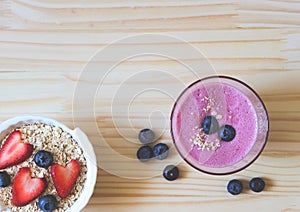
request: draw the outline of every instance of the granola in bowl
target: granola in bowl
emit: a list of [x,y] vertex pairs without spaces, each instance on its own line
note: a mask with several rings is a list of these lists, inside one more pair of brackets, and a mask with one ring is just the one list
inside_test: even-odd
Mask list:
[[86,205],[92,193],[95,184],[97,172],[95,156],[87,137],[77,128],[73,131],[56,121],[39,117],[32,116],[30,117],[16,118],[5,123],[0,125],[0,173],[4,172],[11,178],[11,182],[8,186],[0,187],[1,194],[0,197],[0,211],[53,211],[58,212],[80,210]]

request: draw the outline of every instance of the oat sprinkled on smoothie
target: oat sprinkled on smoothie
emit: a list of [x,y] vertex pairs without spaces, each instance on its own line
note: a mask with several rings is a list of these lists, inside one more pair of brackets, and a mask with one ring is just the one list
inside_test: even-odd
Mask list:
[[198,150],[205,151],[203,150],[212,151],[216,151],[220,146],[220,141],[219,139],[215,139],[214,141],[208,139],[208,135],[204,133],[203,128],[199,128],[199,126],[195,126],[193,129],[194,133],[190,139],[189,141],[191,142],[191,148],[197,147]]
[[223,116],[219,114],[219,115],[216,116],[217,121],[218,120],[220,120],[224,117]]
[[215,104],[215,102],[216,102],[214,98],[210,98],[206,96],[202,98],[201,101],[207,103],[207,106],[203,108],[204,113],[205,112],[208,112],[212,109]]

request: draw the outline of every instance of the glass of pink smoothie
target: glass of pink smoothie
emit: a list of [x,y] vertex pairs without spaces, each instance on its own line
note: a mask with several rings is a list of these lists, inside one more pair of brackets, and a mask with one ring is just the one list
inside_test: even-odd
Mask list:
[[[230,174],[237,172],[245,168],[255,161],[261,153],[267,141],[269,125],[268,116],[266,108],[257,93],[246,84],[236,79],[223,76],[213,76],[197,81],[184,90],[176,102],[173,109],[171,117],[171,132],[175,146],[180,154],[186,162],[196,169],[206,173],[219,175]],[[234,129],[234,135],[229,142],[224,140],[224,126],[229,126]],[[204,127],[203,123],[208,117],[215,120],[214,131],[207,132],[207,128]],[[214,127],[210,124],[209,126]]]

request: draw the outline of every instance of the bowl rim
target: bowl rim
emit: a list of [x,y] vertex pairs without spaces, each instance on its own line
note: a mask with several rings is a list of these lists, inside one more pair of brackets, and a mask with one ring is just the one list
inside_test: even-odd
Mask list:
[[[173,106],[170,118],[170,131],[173,143],[177,151],[183,160],[192,167],[197,170],[210,175],[220,176],[229,175],[239,172],[245,169],[251,165],[256,161],[263,151],[267,143],[268,138],[269,134],[269,130],[270,126],[269,122],[269,115],[266,107],[260,96],[258,94],[254,89],[244,82],[238,79],[229,76],[219,75],[214,75],[212,76],[208,76],[197,80],[192,83],[183,90],[178,97],[175,102]],[[262,105],[264,110],[266,113],[267,124],[266,137],[264,143],[259,152],[250,162],[239,168],[232,171],[224,172],[220,173],[207,171],[195,166],[184,157],[177,146],[175,140],[173,133],[173,124],[172,119],[178,100],[184,95],[187,90],[199,82],[211,79],[218,79],[216,78],[232,80],[237,82],[241,84],[250,90],[258,99]]]
[[86,161],[87,170],[86,177],[81,193],[76,201],[66,211],[72,211],[76,209],[76,211],[81,211],[88,203],[90,199],[94,192],[94,188],[96,184],[97,176],[97,162],[95,153],[92,145],[87,136],[78,128],[72,130],[64,124],[54,119],[48,118],[42,116],[32,115],[25,115],[21,116],[17,116],[6,120],[0,123],[0,133],[10,129],[16,129],[18,124],[40,122],[40,123],[51,124],[58,127],[62,128],[65,132],[69,133],[72,137],[79,145],[83,152],[84,157]]

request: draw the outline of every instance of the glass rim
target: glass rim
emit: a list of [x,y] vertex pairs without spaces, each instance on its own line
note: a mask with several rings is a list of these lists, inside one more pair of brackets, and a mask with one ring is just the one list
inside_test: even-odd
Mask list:
[[[266,107],[264,103],[259,95],[254,89],[244,82],[238,79],[229,76],[219,75],[212,75],[214,76],[210,76],[199,79],[192,83],[182,91],[176,100],[173,106],[170,118],[170,130],[173,143],[177,151],[183,160],[189,165],[195,169],[202,172],[207,174],[219,176],[226,175],[230,175],[241,171],[245,169],[254,163],[262,153],[266,146],[269,134],[269,115]],[[234,81],[244,86],[248,89],[257,97],[261,104],[266,114],[266,119],[268,124],[267,127],[266,132],[266,136],[262,146],[258,153],[250,162],[245,164],[245,165],[231,171],[219,173],[217,172],[212,172],[204,170],[194,165],[183,156],[176,143],[175,140],[173,133],[173,123],[172,118],[176,107],[179,100],[190,88],[196,84],[206,80],[213,79],[219,79],[226,79]],[[247,156],[249,153],[248,151]],[[221,167],[224,168],[226,167]]]

